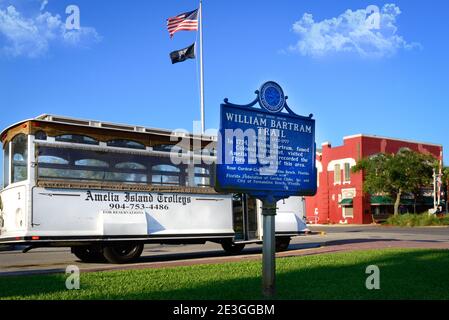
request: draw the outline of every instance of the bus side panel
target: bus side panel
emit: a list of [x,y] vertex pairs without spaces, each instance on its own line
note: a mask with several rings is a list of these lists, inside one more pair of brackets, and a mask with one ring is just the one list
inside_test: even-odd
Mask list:
[[55,189],[33,188],[32,222],[33,226],[31,230],[35,235],[44,236],[53,236],[102,235],[102,221],[100,218],[100,210],[98,206],[85,200],[85,192],[78,190],[63,190]]
[[124,192],[116,191],[112,192],[92,190],[66,190],[35,188],[33,192],[33,219],[35,235],[60,236],[159,236],[163,237],[172,235],[178,237],[184,235],[193,236],[205,234],[224,234],[232,236],[234,232],[232,228],[232,197],[224,195],[202,195],[137,192]]
[[15,186],[2,190],[1,195],[3,207],[2,214],[4,227],[2,228],[1,235],[2,238],[14,237],[19,236],[23,236],[27,229],[27,187],[23,185],[21,186]]
[[277,204],[277,215],[275,220],[276,226],[276,232],[290,232],[295,233],[302,232],[307,230],[307,226],[304,220],[305,213],[305,209],[304,202],[302,197],[290,197],[286,199],[280,200]]
[[162,210],[153,210],[148,213],[149,223],[148,221],[149,233],[152,235],[175,234],[189,234],[193,235],[210,234],[228,234],[226,235],[234,234],[233,226],[232,205],[232,195],[181,195],[187,198],[185,203],[167,203],[161,200],[165,197],[171,197],[171,194],[165,194],[160,196],[156,199],[158,203],[165,203],[166,207]]

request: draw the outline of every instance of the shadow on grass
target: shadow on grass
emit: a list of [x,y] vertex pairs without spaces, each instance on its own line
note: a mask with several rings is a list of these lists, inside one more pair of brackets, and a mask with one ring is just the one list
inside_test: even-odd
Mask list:
[[[449,267],[449,251],[441,250],[374,250],[369,251],[277,259],[277,299],[302,300],[317,299],[449,299],[449,278],[447,274]],[[76,291],[65,290],[65,275],[51,275],[35,277],[7,278],[0,278],[0,298],[84,299],[143,299],[166,300],[176,299],[185,300],[225,300],[262,299],[261,290],[260,261],[246,262],[207,266],[199,266],[119,272],[95,273],[83,275],[81,279],[82,290]],[[368,265],[377,265],[380,269],[380,290],[366,290],[365,283],[368,276],[365,272]],[[179,281],[171,279],[179,276]],[[166,283],[174,284],[173,288]]]
[[[297,300],[352,299],[449,299],[449,278],[446,273],[449,268],[449,251],[420,251],[382,254],[374,258],[364,257],[358,258],[348,253],[326,256],[316,256],[312,257],[314,263],[309,262],[301,267],[301,260],[306,257],[278,259],[277,286],[277,299]],[[261,277],[244,278],[213,282],[188,289],[175,290],[163,292],[143,292],[125,297],[131,299],[231,299],[261,299]],[[380,267],[381,290],[367,290],[365,283],[367,278],[366,269],[370,265],[376,265]],[[347,257],[351,261],[341,262]],[[314,264],[322,262],[319,267]],[[108,296],[113,299],[121,297]]]
[[30,276],[22,276],[0,277],[0,299],[7,299],[10,297],[25,297],[40,294],[52,294],[62,292],[61,288],[64,288],[65,279],[63,275],[55,274],[56,275]]

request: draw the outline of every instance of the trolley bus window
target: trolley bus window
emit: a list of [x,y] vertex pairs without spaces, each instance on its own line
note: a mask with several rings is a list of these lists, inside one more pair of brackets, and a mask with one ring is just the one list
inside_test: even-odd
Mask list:
[[4,182],[3,185],[5,189],[9,184],[9,176],[10,178],[9,171],[10,158],[9,151],[9,142],[7,142],[4,151],[3,166],[4,164],[3,178]]
[[108,163],[104,161],[96,159],[83,159],[75,161],[75,165],[78,166],[97,167],[109,167]]
[[24,134],[18,134],[12,141],[12,173],[11,175],[12,179],[12,183],[20,182],[27,179],[27,157],[28,159],[27,152],[28,152],[27,147],[27,136]]
[[35,139],[38,140],[47,140],[47,134],[43,131],[39,130],[41,131],[37,131],[34,136],[35,136]]
[[89,151],[62,148],[38,147],[38,177],[41,178],[64,179],[72,179],[76,180],[80,179],[91,180],[95,180],[104,179],[104,168],[108,167],[108,163],[97,158],[98,154],[93,153]]
[[46,155],[42,155],[38,157],[38,162],[44,164],[52,164],[67,165],[68,163],[68,161],[62,158],[55,156]]
[[180,177],[181,171],[178,167],[171,165],[166,164],[162,164],[160,165],[156,165],[152,167],[152,171],[153,173],[152,178],[152,182],[153,184],[162,185],[180,185]]
[[164,144],[160,144],[152,147],[153,150],[156,151],[169,152],[173,152],[177,154],[182,153],[180,152],[186,153],[189,151],[182,148],[180,146],[174,145]]
[[[147,183],[147,175],[146,170],[147,170],[145,166],[139,163],[133,162],[123,162],[115,165],[116,172],[107,172],[105,179],[109,181],[129,182],[140,183]],[[119,172],[123,170],[125,172]]]
[[247,230],[247,234],[248,240],[255,239],[259,238],[258,237],[258,233],[257,216],[257,200],[248,196],[247,196],[246,200],[247,206],[246,206],[248,218]]
[[216,156],[217,154],[217,150],[214,148],[204,148],[200,150],[196,150],[194,153],[197,155],[210,156]]
[[99,181],[104,180],[105,175],[104,171],[83,170],[65,169],[49,168],[45,168],[39,167],[39,177],[42,178],[66,179],[79,180],[97,180]]
[[77,143],[82,144],[95,145],[99,145],[98,141],[88,136],[72,134],[66,134],[55,137],[55,141],[62,142]]
[[146,183],[147,181],[147,175],[145,174],[130,173],[126,173],[108,172],[105,176],[105,180],[110,181],[117,182],[138,183]]
[[146,170],[146,167],[143,165],[139,163],[133,162],[122,162],[124,163],[119,163],[115,165],[116,168],[121,169],[138,170]]
[[195,167],[195,186],[203,187],[210,186],[211,184],[210,174],[210,170],[208,168],[202,167]]
[[[183,186],[187,185],[188,178],[187,165],[175,165],[171,163],[169,157],[133,154],[116,152],[85,150],[75,148],[43,146],[38,145],[38,178],[42,179],[79,180],[91,180],[100,182],[105,181],[112,182],[153,184],[158,185]],[[197,165],[194,170],[195,186],[202,187],[210,186],[212,179],[212,174],[211,165]]]
[[234,194],[233,197],[233,228],[235,232],[235,240],[244,240],[245,235],[244,232],[245,227],[244,222],[244,195],[242,194]]
[[142,144],[131,140],[117,139],[116,140],[112,140],[107,142],[107,146],[124,148],[137,149],[144,150],[146,149],[145,145]]

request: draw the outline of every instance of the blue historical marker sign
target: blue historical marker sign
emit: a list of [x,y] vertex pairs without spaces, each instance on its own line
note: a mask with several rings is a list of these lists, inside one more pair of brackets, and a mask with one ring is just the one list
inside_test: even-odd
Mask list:
[[[316,156],[315,133],[315,121],[311,115],[307,117],[296,115],[288,106],[286,102],[287,98],[282,89],[277,83],[271,81],[262,85],[259,91],[256,91],[257,97],[253,102],[247,105],[238,105],[230,103],[226,98],[221,106],[221,118],[218,142],[218,156],[217,160],[215,190],[222,192],[239,192],[246,193],[263,200],[273,201],[292,196],[301,196],[314,195],[317,189],[315,160]],[[256,108],[256,103],[262,108]]]

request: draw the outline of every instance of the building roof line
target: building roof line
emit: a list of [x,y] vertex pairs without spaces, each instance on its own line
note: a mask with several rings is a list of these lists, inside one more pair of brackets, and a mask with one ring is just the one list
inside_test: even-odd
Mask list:
[[433,146],[442,147],[444,146],[440,144],[431,143],[420,141],[411,140],[396,138],[382,136],[365,134],[354,134],[356,135],[352,135],[343,137],[343,141],[344,140],[361,137],[371,138],[382,139],[393,140],[398,141],[411,143],[418,144]]

